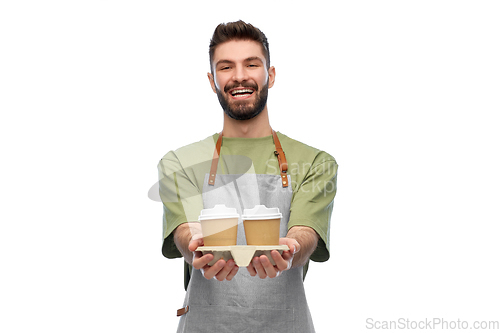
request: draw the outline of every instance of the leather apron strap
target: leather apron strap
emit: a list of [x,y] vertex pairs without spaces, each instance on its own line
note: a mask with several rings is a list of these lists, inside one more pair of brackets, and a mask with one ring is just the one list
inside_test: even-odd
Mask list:
[[209,180],[208,184],[212,186],[215,184],[215,178],[217,170],[218,162],[219,159],[222,142],[222,132],[220,132],[219,135],[214,152],[209,176]]
[[[287,174],[288,166],[285,154],[282,148],[276,132],[273,129],[272,132],[273,140],[275,145],[275,149],[274,153],[278,160],[281,175],[282,183],[283,188],[288,187],[288,181]],[[215,184],[215,180],[217,169],[220,153],[222,142],[222,131],[219,135],[214,152],[209,177],[208,184],[212,186]]]
[[288,166],[284,151],[283,150],[281,146],[280,142],[276,133],[274,130],[272,130],[273,138],[275,145],[276,151],[275,149],[274,153],[277,157],[279,164],[281,174],[281,178],[283,186],[283,187],[287,187],[288,185],[288,181],[287,174]]

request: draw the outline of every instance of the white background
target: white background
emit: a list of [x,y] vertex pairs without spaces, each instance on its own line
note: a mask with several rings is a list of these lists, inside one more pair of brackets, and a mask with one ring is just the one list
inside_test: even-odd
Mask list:
[[312,264],[305,285],[317,332],[366,332],[366,318],[383,321],[405,318],[417,321],[435,317],[450,321],[500,320],[499,159],[500,11],[498,1],[225,1],[174,2],[160,1],[4,1],[0,6],[1,210],[0,251],[0,332],[174,332],[177,325],[175,310],[183,305],[182,261],[162,258],[161,204],[147,198],[148,189],[157,181],[156,165],[165,152],[204,138],[222,128],[222,111],[207,81],[209,40],[217,23],[243,19],[262,29],[270,41],[271,63],[276,67],[277,75],[268,103],[273,128],[333,155],[339,163],[338,188],[331,228],[331,259],[324,264]]

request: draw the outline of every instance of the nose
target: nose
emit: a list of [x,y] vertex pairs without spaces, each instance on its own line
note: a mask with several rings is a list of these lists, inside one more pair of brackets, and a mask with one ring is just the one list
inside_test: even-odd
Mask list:
[[233,73],[233,80],[237,82],[242,82],[248,80],[248,74],[246,70],[246,67],[242,65],[237,65]]

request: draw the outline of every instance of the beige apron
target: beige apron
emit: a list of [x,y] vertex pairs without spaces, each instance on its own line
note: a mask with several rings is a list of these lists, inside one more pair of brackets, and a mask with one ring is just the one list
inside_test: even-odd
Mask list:
[[[270,333],[304,333],[315,332],[304,292],[302,267],[284,271],[279,277],[262,279],[257,276],[252,278],[245,267],[241,267],[235,277],[230,281],[206,280],[199,270],[193,269],[185,298],[184,307],[189,310],[181,316],[177,333],[199,333],[241,333],[245,332]],[[228,207],[236,208],[240,216],[244,209],[252,208],[256,205],[265,205],[269,207],[278,207],[283,215],[280,228],[280,237],[286,237],[290,211],[290,206],[293,192],[290,183],[290,176],[286,175],[286,161],[276,134],[273,130],[273,137],[277,149],[275,153],[280,163],[281,175],[258,174],[216,175],[217,166],[220,150],[222,135],[219,136],[210,173],[205,176],[203,191],[203,200],[204,208],[212,208],[217,204],[224,204]],[[238,226],[238,245],[246,245],[241,217]]]

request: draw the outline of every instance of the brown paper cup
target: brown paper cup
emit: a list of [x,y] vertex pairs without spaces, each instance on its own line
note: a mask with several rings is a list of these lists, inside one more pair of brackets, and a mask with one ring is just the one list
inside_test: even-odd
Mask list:
[[257,205],[251,209],[244,209],[242,217],[245,233],[246,241],[248,245],[279,245],[280,225],[282,215],[279,211],[279,208],[275,207],[268,208],[264,205]]
[[200,221],[201,225],[204,243],[204,246],[232,246],[237,244],[237,232],[238,218],[226,218],[224,219],[218,219],[204,220]]
[[245,220],[243,221],[247,245],[279,245],[280,221],[279,217],[278,219],[252,220]]
[[232,246],[237,244],[237,228],[239,216],[235,208],[226,207],[224,204],[220,204],[208,209],[204,209],[200,212],[199,221],[201,225],[203,238],[205,246]]

